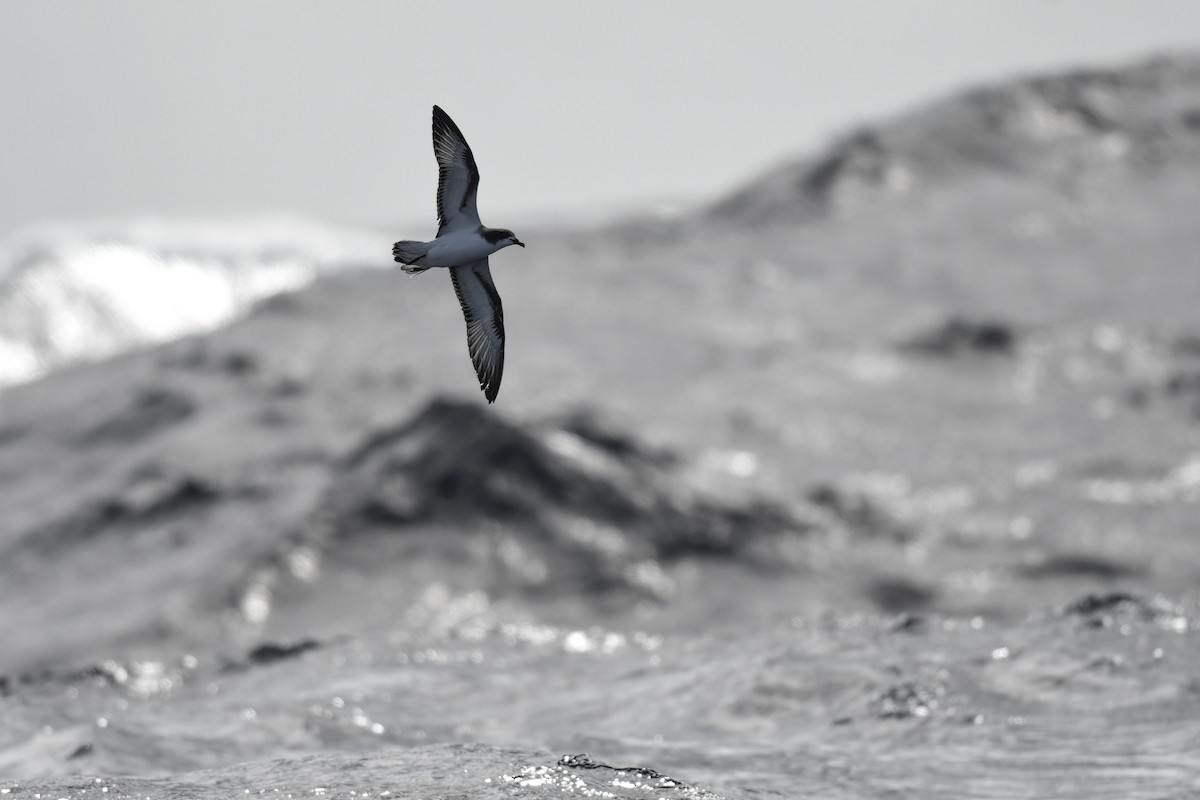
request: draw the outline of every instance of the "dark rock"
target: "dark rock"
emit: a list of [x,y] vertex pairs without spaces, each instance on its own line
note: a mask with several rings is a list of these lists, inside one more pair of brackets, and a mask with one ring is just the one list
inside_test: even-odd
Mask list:
[[153,435],[191,417],[196,412],[196,404],[189,396],[177,390],[157,387],[140,390],[129,405],[114,416],[89,430],[80,438],[85,445],[106,442],[130,443]]
[[167,367],[191,370],[202,370],[219,372],[238,377],[253,375],[259,371],[259,359],[254,353],[238,349],[213,353],[204,343],[191,341],[185,345],[169,348],[161,363]]
[[569,413],[555,423],[564,430],[605,451],[615,458],[641,460],[661,466],[666,466],[678,462],[676,456],[668,451],[648,449],[631,434],[618,428],[616,425],[605,419],[595,409],[579,409]]
[[592,519],[616,527],[650,529],[661,553],[724,552],[735,549],[764,528],[775,530],[789,524],[790,516],[776,506],[764,503],[727,505],[673,489],[668,472],[659,466],[671,458],[644,449],[630,437],[573,417],[566,426],[520,427],[473,403],[435,400],[406,425],[374,434],[345,459],[346,489],[340,500],[374,522],[400,524],[443,519],[453,520],[482,519],[552,528],[555,514]]
[[244,351],[233,351],[225,354],[221,361],[221,369],[228,374],[242,376],[256,373],[259,369],[258,359],[254,354]]
[[916,538],[918,531],[909,523],[900,519],[869,493],[849,487],[843,487],[830,484],[819,484],[810,489],[806,497],[809,502],[830,512],[853,532],[867,538],[889,540],[898,543],[906,543]]
[[194,508],[217,499],[222,493],[215,485],[206,479],[184,472],[151,466],[137,471],[122,492],[100,503],[99,515],[108,520],[144,519],[153,516],[160,516],[190,512]]
[[1085,616],[1093,615],[1102,612],[1108,612],[1121,608],[1144,608],[1144,601],[1136,595],[1123,592],[1111,592],[1104,594],[1090,594],[1064,607],[1063,611],[1065,614]]
[[882,610],[892,612],[907,612],[927,608],[937,597],[934,589],[903,578],[893,577],[891,578],[877,578],[871,581],[867,588],[867,594],[875,605]]
[[252,650],[247,656],[247,663],[254,665],[264,665],[296,657],[306,652],[319,648],[322,644],[312,639],[306,639],[293,644],[283,645],[275,643],[263,643]]
[[891,623],[889,630],[896,632],[914,633],[924,630],[927,626],[927,621],[925,617],[920,615],[909,612],[903,612]]
[[831,152],[819,160],[804,173],[800,181],[800,190],[816,201],[826,204],[832,201],[834,193],[849,180],[876,187],[885,185],[890,158],[880,138],[873,130],[864,128],[852,134],[834,146]]
[[538,559],[539,582],[510,580],[527,588],[560,586],[573,592],[624,587],[661,597],[670,593],[666,574],[651,565],[692,557],[716,557],[739,560],[758,568],[778,568],[782,560],[771,556],[773,544],[813,527],[781,507],[761,500],[733,502],[707,496],[682,486],[672,471],[674,456],[643,447],[633,436],[579,414],[555,423],[518,426],[477,403],[435,399],[405,425],[374,432],[346,458],[323,506],[330,522],[318,527],[338,539],[369,530],[401,534],[418,526],[443,523],[470,536],[492,537],[505,546],[496,569],[524,573],[522,560]]
[[121,530],[123,525],[143,528],[171,517],[184,518],[210,507],[227,493],[206,479],[184,472],[152,466],[146,466],[134,472],[124,487],[107,497],[85,503],[63,517],[30,532],[26,541],[30,552],[52,555],[73,543],[93,538],[109,530]]
[[961,317],[951,317],[938,327],[900,343],[902,349],[930,356],[950,357],[973,354],[988,355],[1012,355],[1016,349],[1017,335],[1014,329],[1005,323],[989,320],[972,320]]
[[634,778],[641,782],[653,782],[653,789],[668,789],[686,791],[693,789],[686,784],[669,777],[655,770],[641,767],[614,767],[594,760],[587,754],[563,755],[559,760],[558,764],[563,767],[571,769],[607,771]]
[[1128,592],[1115,591],[1103,594],[1089,594],[1059,609],[1062,615],[1079,617],[1090,628],[1110,628],[1120,622],[1133,621],[1163,625],[1172,630],[1186,629],[1189,623],[1187,617],[1179,607],[1158,596],[1147,598]]
[[1112,580],[1143,575],[1144,571],[1141,567],[1130,564],[1121,564],[1100,557],[1084,554],[1070,554],[1050,557],[1021,567],[1018,572],[1025,577],[1035,579],[1055,579],[1065,577],[1082,577]]

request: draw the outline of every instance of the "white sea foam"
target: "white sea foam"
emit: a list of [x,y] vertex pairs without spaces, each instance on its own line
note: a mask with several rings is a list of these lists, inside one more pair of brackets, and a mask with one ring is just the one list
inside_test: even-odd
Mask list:
[[68,364],[108,357],[129,349],[218,328],[236,319],[254,303],[272,295],[301,288],[320,276],[345,269],[389,266],[387,238],[382,234],[320,225],[293,218],[275,217],[245,220],[175,221],[148,220],[50,225],[22,231],[0,243],[0,386],[28,381]]

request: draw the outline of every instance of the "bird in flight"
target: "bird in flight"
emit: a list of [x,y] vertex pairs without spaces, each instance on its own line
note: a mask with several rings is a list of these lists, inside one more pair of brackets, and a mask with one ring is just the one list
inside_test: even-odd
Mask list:
[[436,267],[447,267],[466,321],[468,349],[482,390],[489,404],[495,401],[499,389],[504,363],[505,336],[501,300],[491,277],[488,260],[490,255],[510,245],[525,246],[511,230],[489,228],[482,225],[477,208],[477,192],[480,176],[471,150],[458,127],[442,109],[434,105],[432,121],[433,148],[439,167],[437,207],[439,225],[437,236],[430,242],[402,241],[394,243],[393,256],[407,274],[415,275]]

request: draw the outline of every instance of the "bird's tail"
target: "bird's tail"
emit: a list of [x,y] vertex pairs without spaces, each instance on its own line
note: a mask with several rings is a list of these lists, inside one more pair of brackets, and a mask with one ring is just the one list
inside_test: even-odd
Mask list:
[[428,254],[429,243],[413,241],[400,241],[393,244],[393,254],[395,261],[404,265],[403,270],[409,274],[418,274],[429,268],[419,266],[420,261]]

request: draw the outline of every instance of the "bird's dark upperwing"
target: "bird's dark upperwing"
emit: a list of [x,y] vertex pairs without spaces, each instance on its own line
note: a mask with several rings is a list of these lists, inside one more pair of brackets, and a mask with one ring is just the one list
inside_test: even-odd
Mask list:
[[502,303],[491,277],[488,260],[484,258],[466,265],[449,268],[454,288],[466,321],[468,349],[482,389],[489,403],[493,402],[498,394],[504,363],[505,338]]
[[471,150],[456,123],[436,104],[433,108],[433,147],[439,167],[439,180],[437,196],[439,235],[445,230],[463,228],[474,230],[480,227],[476,198],[479,179],[479,173]]

